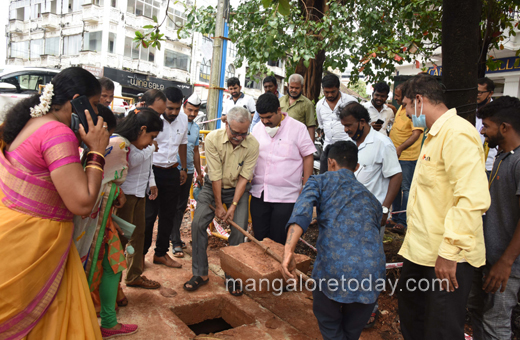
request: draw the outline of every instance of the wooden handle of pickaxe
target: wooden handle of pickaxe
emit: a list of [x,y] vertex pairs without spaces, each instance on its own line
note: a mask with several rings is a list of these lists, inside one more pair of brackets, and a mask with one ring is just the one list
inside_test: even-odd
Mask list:
[[[282,259],[278,254],[274,252],[268,247],[267,247],[246,231],[233,221],[231,220],[227,220],[226,222],[228,223],[239,231],[245,236],[263,249],[268,254],[280,263],[282,263]],[[295,273],[303,278],[305,281],[310,280],[310,278],[299,270],[295,268]],[[208,206],[214,211],[216,210],[215,209],[212,205]]]

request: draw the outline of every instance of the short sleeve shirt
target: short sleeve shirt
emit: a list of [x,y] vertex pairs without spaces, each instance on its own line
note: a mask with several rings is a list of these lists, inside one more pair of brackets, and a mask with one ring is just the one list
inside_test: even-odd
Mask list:
[[[417,130],[424,131],[423,128],[414,127],[412,121],[406,114],[405,108],[401,106],[396,114],[394,123],[390,132],[390,137],[396,148],[403,144],[412,134],[413,130]],[[418,159],[421,147],[422,137],[422,132],[417,141],[405,150],[403,150],[399,159],[403,161],[415,161]]]
[[316,106],[316,111],[319,127],[323,129],[325,135],[325,139],[323,147],[325,149],[329,145],[341,140],[350,141],[351,139],[344,130],[344,126],[342,125],[338,115],[340,108],[341,108],[352,102],[357,102],[356,98],[347,94],[340,92],[341,97],[333,110],[330,107],[325,98],[321,99]]
[[[484,220],[484,237],[486,249],[486,262],[492,266],[499,260],[511,241],[520,219],[520,210],[519,206],[520,192],[520,147],[517,147],[513,154],[501,152],[496,158],[490,178],[491,182],[490,186],[491,204]],[[520,278],[520,258],[517,258],[512,266],[511,275],[513,277]]]
[[259,154],[259,144],[254,136],[249,135],[243,140],[241,144],[234,148],[228,138],[227,129],[219,129],[209,133],[205,139],[205,151],[209,180],[214,181],[222,180],[222,188],[225,189],[235,188],[240,175],[248,180],[252,179],[253,173]]
[[394,113],[392,109],[385,104],[383,104],[383,108],[380,111],[375,108],[371,101],[366,102],[362,105],[368,110],[372,124],[376,122],[376,121],[380,119],[384,122],[379,132],[387,136],[388,136],[388,129],[392,124],[394,120]]
[[[189,122],[188,125],[188,131],[187,135],[188,139],[187,148],[187,166],[186,166],[188,174],[194,174],[194,147],[199,145],[199,133],[200,129],[197,123]],[[177,155],[177,160],[179,164],[178,169],[181,170],[184,166],[181,161],[180,156],[181,155]]]
[[230,110],[234,107],[237,106],[241,106],[248,110],[252,114],[256,112],[256,105],[254,99],[250,96],[243,93],[241,93],[240,97],[235,101],[233,97],[232,96],[228,99],[224,101],[222,114],[223,116],[227,115]]
[[290,95],[284,95],[280,100],[280,105],[282,112],[286,112],[292,118],[302,123],[308,127],[316,126],[315,111],[315,106],[309,99],[302,95],[290,106]]
[[390,181],[390,177],[402,172],[394,145],[390,139],[371,128],[369,133],[359,147],[358,156],[359,169],[355,173],[357,179],[366,186],[369,191],[383,204],[387,194]]

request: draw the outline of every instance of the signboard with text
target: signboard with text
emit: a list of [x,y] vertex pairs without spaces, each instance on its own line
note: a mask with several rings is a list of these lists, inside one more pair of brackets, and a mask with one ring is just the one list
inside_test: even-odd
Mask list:
[[163,90],[169,87],[176,87],[181,90],[186,98],[190,96],[193,92],[193,87],[189,84],[175,81],[152,77],[147,75],[136,73],[105,67],[104,68],[104,76],[120,83],[124,87],[131,87],[140,89],[144,92],[147,90],[152,89]]
[[[505,72],[520,71],[520,63],[515,67],[515,61],[520,58],[520,57],[508,57],[510,58],[505,58],[493,59],[493,61],[501,61],[501,66],[497,69],[492,71],[488,69],[486,70],[486,74],[504,73]],[[442,66],[436,66],[428,68],[427,73],[434,76],[442,76]]]

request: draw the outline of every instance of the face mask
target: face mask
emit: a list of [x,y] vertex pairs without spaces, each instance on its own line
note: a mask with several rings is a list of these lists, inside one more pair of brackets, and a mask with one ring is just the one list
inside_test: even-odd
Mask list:
[[280,126],[274,127],[269,127],[265,126],[265,129],[268,135],[272,138],[275,136],[278,131],[279,127]]
[[420,115],[421,116],[417,117],[417,105],[415,105],[415,113],[412,117],[412,120],[414,127],[427,128],[426,122],[426,118],[424,114],[423,113],[423,103],[421,103],[421,108]]
[[351,137],[352,139],[352,140],[356,141],[362,136],[364,131],[364,126],[361,130],[360,127],[360,123],[358,123],[358,128],[355,134]]

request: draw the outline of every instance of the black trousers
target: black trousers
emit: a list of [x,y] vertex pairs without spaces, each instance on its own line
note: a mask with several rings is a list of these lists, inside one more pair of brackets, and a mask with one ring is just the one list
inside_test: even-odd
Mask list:
[[466,309],[468,298],[472,285],[473,275],[475,268],[468,263],[457,263],[456,277],[459,287],[453,292],[440,291],[440,283],[436,279],[435,268],[418,265],[405,259],[397,288],[398,298],[398,307],[402,333],[405,340],[463,340]]
[[295,203],[276,203],[264,202],[264,194],[263,191],[260,198],[251,197],[250,207],[253,229],[255,238],[260,241],[267,237],[276,242],[283,244],[285,244],[287,234],[285,227],[291,216]]
[[325,153],[325,149],[324,149],[320,157],[320,172],[318,173],[322,174],[328,171],[328,154]]
[[173,247],[181,246],[181,242],[180,229],[186,208],[187,208],[190,191],[192,185],[193,179],[194,174],[188,174],[187,180],[184,184],[180,186],[180,193],[174,219],[172,232],[170,238]]
[[151,246],[154,226],[157,216],[159,216],[158,228],[155,251],[156,256],[161,257],[165,255],[169,249],[169,240],[172,232],[174,219],[177,209],[177,205],[180,192],[180,171],[176,168],[163,169],[159,167],[153,166],[156,184],[158,189],[158,197],[154,200],[150,200],[147,196],[146,201],[146,213],[145,211],[146,227],[145,240],[143,252],[145,255]]
[[341,303],[330,299],[323,293],[316,288],[313,292],[313,312],[318,321],[319,327],[324,340],[358,340],[371,315],[375,302],[370,304],[354,303]]

